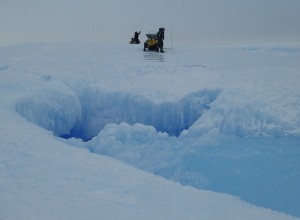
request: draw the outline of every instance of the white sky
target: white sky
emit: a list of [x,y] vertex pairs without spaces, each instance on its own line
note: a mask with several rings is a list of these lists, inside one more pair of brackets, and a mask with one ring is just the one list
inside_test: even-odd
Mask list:
[[145,40],[145,33],[158,30],[163,25],[166,29],[166,38],[169,38],[172,29],[173,41],[196,41],[202,43],[238,43],[283,42],[300,42],[300,0],[0,0],[0,45],[28,42],[72,42],[76,41],[91,42],[97,41],[112,42],[129,42],[130,38],[135,30],[142,30],[141,40]]

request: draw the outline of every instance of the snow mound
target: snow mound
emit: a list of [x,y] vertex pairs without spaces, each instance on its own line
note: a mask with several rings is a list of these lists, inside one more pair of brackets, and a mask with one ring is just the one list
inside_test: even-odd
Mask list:
[[[164,140],[169,140],[168,134],[166,133],[157,132],[154,127],[141,124],[130,125],[126,123],[120,123],[119,125],[115,124],[109,124],[104,127],[97,136],[88,142],[88,148],[93,152],[106,155],[115,156],[128,162],[132,162],[135,164],[139,163],[142,159],[142,158],[147,159],[141,155],[144,148],[145,151],[145,146],[149,146],[148,152],[148,156],[152,155],[150,161],[154,161],[152,156],[154,150],[153,145],[155,142],[160,143]],[[147,167],[149,168],[149,166],[145,166],[144,169]]]
[[254,98],[248,96],[241,91],[240,90],[241,95],[229,90],[227,91],[223,91],[216,101],[210,105],[210,110],[205,112],[190,128],[188,132],[189,136],[201,136],[208,133],[215,133],[230,136],[244,137],[249,136],[255,137],[262,136],[282,137],[283,136],[300,136],[300,131],[299,129],[300,125],[299,98],[295,94],[290,94],[287,98],[285,94],[273,101],[271,104],[262,99],[251,100]]

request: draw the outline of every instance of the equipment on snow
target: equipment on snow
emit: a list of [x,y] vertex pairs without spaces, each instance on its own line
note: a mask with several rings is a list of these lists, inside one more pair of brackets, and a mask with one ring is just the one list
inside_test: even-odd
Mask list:
[[151,51],[155,51],[159,52],[158,43],[157,37],[156,34],[149,34],[151,33],[147,34],[146,35],[148,39],[144,42],[144,50],[145,52],[147,48],[149,50]]
[[147,38],[148,38],[144,43],[144,52],[147,49],[151,51],[155,51],[159,52],[164,53],[163,47],[164,33],[165,28],[159,28],[159,32],[158,30],[157,34],[146,34]]
[[131,38],[130,44],[140,44],[139,35],[141,32],[142,31],[137,32],[137,30],[134,34],[134,36],[135,37]]

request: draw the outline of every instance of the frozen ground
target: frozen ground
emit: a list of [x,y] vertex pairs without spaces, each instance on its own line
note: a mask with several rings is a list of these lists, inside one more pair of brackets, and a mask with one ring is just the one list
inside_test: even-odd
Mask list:
[[[228,219],[224,213],[230,212],[229,219],[245,219],[245,215],[252,219],[287,219],[287,216],[261,209],[256,209],[229,196],[180,186],[149,175],[97,154],[116,158],[138,168],[190,186],[234,195],[253,204],[296,216],[300,216],[300,102],[300,47],[295,45],[279,46],[193,47],[189,45],[178,45],[172,50],[167,48],[165,54],[142,52],[141,45],[65,44],[25,44],[0,48],[1,108],[1,182],[0,188],[2,211],[9,220],[25,213],[33,218],[46,214],[49,219],[55,217],[68,219],[71,215],[90,218],[94,214],[113,219],[125,212],[125,216],[138,218],[146,214],[151,219],[181,218],[196,219],[202,215],[207,215],[205,219]],[[87,214],[73,212],[73,208],[83,207],[87,211],[86,201],[104,212],[96,211]],[[226,198],[235,200],[230,208]],[[173,210],[172,215],[166,215],[163,210]],[[215,215],[215,209],[224,209],[219,215]],[[177,210],[176,205],[190,207]],[[39,127],[52,131],[55,137]],[[152,186],[159,193],[152,195]],[[71,144],[84,149],[70,148]],[[85,149],[95,153],[90,155]],[[175,194],[167,201],[170,194]],[[141,205],[140,200],[146,200]],[[29,123],[23,117],[34,124]]]

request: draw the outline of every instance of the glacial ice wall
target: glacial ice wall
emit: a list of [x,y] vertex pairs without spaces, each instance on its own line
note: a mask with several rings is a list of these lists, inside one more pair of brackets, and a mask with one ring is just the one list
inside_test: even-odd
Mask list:
[[145,97],[121,92],[105,92],[99,89],[86,88],[76,95],[68,88],[65,90],[54,88],[47,88],[22,99],[16,104],[16,111],[28,120],[48,130],[53,131],[54,135],[65,137],[74,137],[88,140],[95,136],[108,124],[119,124],[123,122],[132,125],[137,123],[152,126],[159,132],[165,132],[172,136],[179,136],[182,131],[188,129],[201,115],[205,110],[209,109],[209,104],[218,97],[220,90],[203,90],[187,95],[176,103],[166,102],[156,104]]
[[209,104],[215,100],[220,92],[219,90],[203,90],[187,95],[176,103],[166,102],[156,104],[150,100],[142,96],[127,94],[129,93],[113,92],[105,92],[95,89],[85,89],[78,97],[81,104],[82,112],[80,120],[77,121],[71,132],[71,136],[78,137],[85,139],[89,139],[97,135],[104,126],[111,123],[120,124],[122,121],[131,125],[138,123],[152,126],[158,131],[167,133],[172,136],[179,136],[182,130],[188,129],[201,115],[205,110],[209,108]]
[[29,96],[22,98],[16,105],[16,111],[22,116],[34,123],[48,130],[52,131],[55,135],[67,138],[72,137],[80,138],[86,141],[98,135],[101,130],[108,124],[116,124],[125,123],[132,125],[137,123],[152,126],[159,132],[165,132],[172,136],[178,136],[182,134],[189,136],[201,136],[211,133],[222,135],[230,135],[242,137],[247,136],[299,136],[300,132],[300,114],[297,110],[298,106],[288,106],[285,112],[283,108],[277,110],[275,106],[268,106],[262,101],[255,101],[255,103],[249,103],[248,100],[244,101],[233,102],[229,94],[224,91],[217,89],[205,89],[187,95],[176,102],[169,102],[155,103],[145,97],[128,93],[118,92],[109,92],[93,87],[87,87],[83,89],[70,88],[65,85],[61,86],[43,88]]
[[70,131],[73,127],[76,121],[78,121],[81,115],[81,107],[79,102],[75,94],[67,87],[59,83],[55,83],[55,87],[51,86],[42,88],[32,91],[31,95],[26,96],[19,100],[16,106],[16,110],[18,113],[29,121],[34,123],[54,133],[54,135],[58,136],[66,134],[70,134]]

